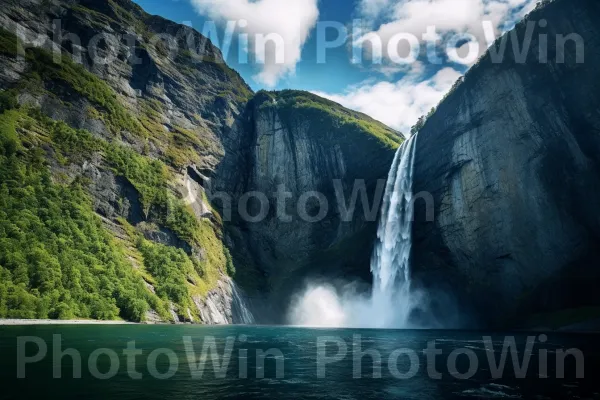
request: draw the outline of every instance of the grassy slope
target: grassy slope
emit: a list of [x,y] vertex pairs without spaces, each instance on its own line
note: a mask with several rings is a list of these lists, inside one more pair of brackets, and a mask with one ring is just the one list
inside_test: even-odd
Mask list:
[[21,318],[80,318],[141,320],[150,303],[155,303],[159,300],[152,297],[126,260],[123,251],[103,228],[99,219],[92,211],[91,202],[81,181],[64,184],[54,184],[45,163],[45,155],[40,146],[49,138],[29,135],[21,139],[22,131],[26,127],[32,132],[41,132],[40,127],[21,110],[7,110],[0,117],[0,210],[0,317]]
[[344,139],[351,140],[365,137],[378,141],[383,147],[392,148],[397,148],[403,141],[401,134],[393,130],[382,123],[362,113],[348,109],[335,102],[320,97],[309,92],[292,90],[285,90],[278,92],[260,92],[260,96],[271,98],[271,102],[262,100],[262,107],[271,107],[274,103],[280,112],[291,114],[298,113],[322,123],[323,130],[327,129],[335,132],[337,140],[343,143]]

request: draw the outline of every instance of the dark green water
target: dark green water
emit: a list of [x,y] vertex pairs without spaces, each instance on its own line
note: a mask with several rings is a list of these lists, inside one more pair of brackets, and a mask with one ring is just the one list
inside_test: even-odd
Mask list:
[[[502,377],[494,380],[487,357],[492,354],[498,361],[506,334],[456,331],[428,331],[309,329],[280,327],[126,326],[96,326],[50,326],[0,327],[0,398],[155,399],[252,399],[257,398],[377,399],[532,398],[600,398],[600,338],[596,335],[562,335],[549,333],[545,343],[540,343],[539,336],[531,334],[535,339],[525,378],[517,378],[509,355]],[[192,376],[188,360],[201,357],[203,346],[209,345],[213,339],[219,354],[216,361],[230,360],[222,375],[215,375],[209,354],[203,376]],[[29,343],[19,349],[17,337],[36,336],[48,346],[46,356],[21,368],[24,378],[18,379],[19,350],[27,358],[38,352],[37,344]],[[61,363],[53,362],[53,335],[60,335],[62,349],[75,348],[81,357],[81,378],[73,378],[74,365],[71,357],[65,356]],[[557,351],[578,348],[584,357],[583,378],[576,378],[576,357],[566,357],[564,378],[557,378],[556,359]],[[90,355],[99,348],[112,349],[117,355],[114,360],[102,353],[89,368]],[[525,353],[527,334],[514,335],[520,360]],[[277,349],[281,352],[277,357],[265,357],[263,366],[256,352]],[[132,340],[141,355],[128,358],[123,352]],[[428,361],[427,343],[433,343],[439,353],[432,363]],[[347,352],[344,358],[325,364],[323,357],[333,357],[345,347]],[[374,362],[371,356],[360,357],[352,352],[359,347],[381,359]],[[482,336],[492,335],[493,352],[486,350]],[[232,344],[230,357],[223,357],[228,341]],[[540,364],[548,366],[544,374],[549,378],[540,378]],[[468,379],[460,379],[459,372],[473,375]],[[149,355],[157,349],[164,353],[155,357]],[[451,353],[457,348],[462,354],[452,358]],[[170,377],[163,379],[155,375],[169,373]],[[100,379],[104,373],[109,373],[108,379]],[[53,378],[59,371],[62,378]]]

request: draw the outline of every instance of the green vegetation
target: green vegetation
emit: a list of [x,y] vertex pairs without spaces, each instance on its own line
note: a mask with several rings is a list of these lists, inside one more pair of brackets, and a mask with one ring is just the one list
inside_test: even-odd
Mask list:
[[118,174],[124,176],[133,184],[140,194],[141,201],[145,209],[146,214],[148,215],[152,206],[159,204],[165,204],[167,195],[166,190],[167,170],[163,163],[157,160],[153,160],[140,155],[131,149],[122,146],[111,144],[107,144],[105,148],[106,159]]
[[100,219],[93,213],[90,199],[85,192],[82,182],[77,179],[68,185],[54,184],[46,166],[43,152],[39,147],[25,148],[16,131],[30,118],[19,110],[4,111],[0,119],[0,318],[78,318],[143,320],[150,302],[157,302],[145,288],[140,277],[126,260],[123,250],[103,228]]
[[188,280],[192,280],[195,273],[193,264],[190,259],[183,250],[151,242],[140,238],[138,244],[138,248],[143,257],[145,269],[154,278],[156,295],[165,302],[172,302],[177,306],[179,315],[187,316],[187,309],[191,312],[196,309],[190,296],[190,292],[188,288]]
[[203,135],[199,132],[195,132],[184,128],[176,127],[174,132],[170,132],[168,135],[168,145],[166,153],[166,157],[170,164],[178,168],[188,165],[192,162],[196,163],[200,162],[200,153],[213,147],[207,140],[202,138]]
[[89,21],[93,27],[104,30],[108,26],[115,24],[133,27],[137,33],[145,38],[149,38],[149,32],[144,20],[148,15],[138,6],[134,2],[131,3],[134,10],[128,10],[120,5],[118,1],[109,0],[104,2],[109,6],[111,11],[107,14],[102,13],[90,8],[77,4],[71,6],[71,10],[81,15],[80,20]]
[[18,40],[16,36],[12,33],[0,27],[0,54],[14,57],[17,53]]
[[147,40],[149,39],[150,35],[147,25],[145,23],[144,18],[148,15],[143,10],[143,9],[136,4],[132,2],[130,4],[135,10],[128,10],[123,7],[116,1],[112,0],[108,0],[108,4],[112,10],[117,20],[122,24],[134,27],[135,31]]
[[[188,318],[188,309],[194,318],[198,318],[197,308],[194,303],[193,296],[205,296],[217,281],[218,277],[218,271],[207,269],[208,264],[190,258],[183,250],[151,242],[138,236],[137,247],[143,257],[143,264],[146,271],[151,275],[157,296],[164,302],[170,302],[174,304],[178,315]],[[231,257],[226,249],[220,248],[221,254],[231,262]],[[204,247],[210,257],[215,249]],[[230,272],[233,265],[228,264],[227,268]]]
[[254,95],[241,77],[238,72],[232,69],[222,60],[211,59],[211,58],[205,56],[201,58],[201,62],[221,72],[225,78],[223,82],[228,84],[219,94],[220,97],[225,97],[231,94],[235,100],[242,103],[247,102]]
[[207,152],[217,153],[218,149],[206,138],[211,134],[203,128],[199,127],[194,130],[186,129],[176,126],[172,132],[167,131],[162,124],[161,119],[164,112],[163,104],[154,99],[144,99],[139,102],[143,114],[139,118],[141,124],[148,133],[148,139],[154,143],[158,148],[164,149],[164,157],[167,162],[175,168],[179,169],[193,163],[200,163],[200,154]]
[[[261,96],[266,96],[267,100],[262,103],[260,107],[276,107],[281,111],[287,111],[289,115],[302,110],[303,115],[310,114],[315,120],[324,123],[323,128],[327,129],[328,125],[332,125],[329,130],[334,130],[340,134],[365,134],[380,142],[383,146],[391,148],[397,148],[402,141],[400,134],[364,114],[347,109],[334,102],[304,91],[285,90],[274,94],[266,92],[261,92]],[[276,106],[274,100],[276,96]]]
[[[0,118],[0,173],[1,191],[0,208],[0,317],[21,318],[78,318],[143,320],[147,311],[153,308],[164,320],[170,320],[169,302],[173,303],[178,314],[187,318],[187,309],[197,318],[192,296],[206,294],[215,284],[221,272],[234,272],[231,259],[216,232],[221,229],[208,221],[198,221],[190,210],[168,189],[169,171],[162,162],[150,159],[120,145],[97,138],[87,131],[73,129],[61,121],[53,121],[34,108],[17,108],[12,101]],[[64,164],[87,159],[95,152],[100,152],[116,173],[127,178],[137,189],[144,207],[155,222],[170,229],[182,239],[203,249],[204,258],[194,258],[177,248],[155,244],[144,239],[137,229],[121,221],[129,236],[132,249],[112,237],[95,214],[84,187],[90,183],[79,177],[66,184],[55,184],[46,165],[46,154],[41,145],[51,146],[58,161]],[[134,269],[127,257],[141,260],[141,270]],[[156,287],[156,296],[146,288],[143,279]]]
[[[140,100],[137,110],[130,110],[108,84],[65,55],[54,63],[55,55],[43,49],[31,48],[25,52],[27,67],[21,80],[11,88],[0,92],[0,318],[78,318],[143,320],[152,309],[164,320],[170,320],[171,303],[179,316],[197,318],[193,297],[205,295],[213,288],[222,273],[235,274],[235,269],[230,254],[222,242],[220,217],[216,213],[214,221],[198,220],[172,187],[174,170],[199,161],[201,154],[217,154],[223,150],[211,141],[212,134],[200,119],[195,129],[186,129],[176,126],[166,129],[162,120],[165,113],[163,102],[148,98]],[[61,166],[80,165],[93,158],[101,160],[104,167],[127,179],[137,191],[147,220],[144,224],[159,229],[167,228],[190,246],[183,249],[154,243],[144,238],[142,226],[133,227],[124,219],[118,220],[127,237],[115,236],[94,212],[92,202],[86,190],[92,181],[61,171]],[[54,97],[67,107],[79,96],[88,100],[87,116],[103,121],[114,137],[107,140],[47,117],[39,109],[18,105],[17,95],[24,92]],[[126,9],[119,2],[108,0],[111,11],[107,15],[76,5],[72,8],[75,13],[93,14],[96,26],[127,22],[148,42],[151,33],[145,22],[146,14],[137,8]],[[222,86],[215,88],[225,98],[245,103],[252,94],[239,75],[226,65],[207,62],[204,68],[216,68],[225,75]],[[0,55],[16,55],[18,38],[10,32],[0,29]],[[146,144],[141,154],[123,144],[119,139],[125,131]],[[157,149],[159,160],[148,156],[151,149]],[[197,75],[199,66],[190,62],[189,67]]]
[[128,148],[108,143],[105,147],[106,159],[118,175],[124,176],[137,190],[140,194],[140,198],[146,215],[156,222],[172,230],[177,236],[191,244],[204,245],[199,238],[199,223],[194,216],[192,211],[187,208],[182,201],[169,192],[168,183],[170,175],[166,167],[161,161],[149,159]]
[[228,89],[223,90],[216,95],[219,97],[225,99],[229,98],[234,100],[239,103],[245,103],[250,100],[252,96],[251,92],[245,87],[241,87],[236,90]]
[[436,109],[437,108],[433,107],[426,116],[421,116],[416,123],[416,124],[411,127],[410,134],[413,135],[420,131],[431,116],[435,113]]
[[[38,93],[47,89],[52,92],[45,92],[56,97],[63,96],[57,85],[74,91],[92,103],[88,108],[88,115],[92,118],[102,120],[111,132],[117,136],[126,131],[144,141],[153,143],[156,148],[163,150],[164,160],[177,169],[199,161],[200,154],[212,153],[217,155],[220,151],[208,138],[212,134],[202,127],[192,130],[176,126],[170,131],[163,126],[162,117],[164,113],[163,104],[155,99],[141,99],[138,112],[133,113],[124,106],[115,91],[102,79],[86,70],[82,65],[75,63],[70,55],[64,55],[55,63],[55,55],[43,49],[37,48],[28,48],[25,55],[29,65],[27,73],[19,83],[16,90]],[[222,97],[230,97],[239,102],[246,102],[252,94],[239,75],[222,62],[206,61],[206,65],[213,66],[225,74],[223,82],[225,86],[221,92]],[[135,15],[145,15],[141,9],[129,11],[114,1],[109,1],[109,5],[114,10],[114,15],[108,16],[78,5],[74,6],[74,12],[100,14],[107,24],[116,20],[133,24],[138,31],[143,31],[145,40],[149,40],[150,35],[144,22]],[[14,34],[0,29],[0,52],[11,54],[15,54],[18,40]],[[0,113],[5,106],[5,102],[14,98],[3,93],[0,97]],[[195,73],[197,65],[191,64]]]
[[99,114],[112,132],[118,134],[124,130],[134,133],[143,134],[144,130],[137,120],[130,114],[120,102],[114,90],[103,81],[95,75],[87,71],[82,65],[74,63],[70,56],[61,56],[61,63],[55,63],[52,54],[42,49],[33,48],[27,50],[27,58],[31,67],[31,73],[35,74],[43,81],[62,82],[101,108],[102,113]]
[[[206,237],[200,224],[194,216],[192,211],[185,206],[182,200],[176,197],[170,192],[168,182],[172,179],[170,171],[163,162],[143,156],[131,149],[115,143],[109,143],[103,140],[92,136],[90,132],[81,129],[77,130],[70,127],[62,121],[54,121],[40,113],[39,110],[30,109],[22,112],[30,130],[34,128],[45,135],[57,152],[56,156],[64,164],[89,158],[91,153],[99,151],[103,153],[106,161],[116,174],[125,177],[138,191],[146,216],[151,218],[156,222],[174,231],[181,239],[193,244],[204,245],[203,241]],[[226,263],[218,256],[219,264],[224,267]],[[209,236],[208,243],[212,243]]]
[[[39,91],[44,82],[61,82],[92,102],[103,111],[96,114],[104,121],[113,133],[118,134],[124,130],[144,135],[145,131],[139,123],[125,108],[120,102],[114,90],[98,77],[85,69],[82,65],[75,63],[69,55],[60,56],[59,62],[55,62],[53,54],[41,48],[27,48],[26,53],[26,58],[29,64],[29,72],[19,84],[19,89],[30,89],[34,92]],[[18,40],[16,36],[10,32],[0,29],[0,53],[15,55],[17,50]]]
[[17,94],[13,91],[9,90],[5,90],[0,92],[0,113],[17,107],[18,103],[16,95]]

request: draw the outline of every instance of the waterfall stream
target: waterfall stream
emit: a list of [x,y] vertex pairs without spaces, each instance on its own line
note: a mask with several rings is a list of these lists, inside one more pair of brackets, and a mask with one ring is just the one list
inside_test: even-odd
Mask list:
[[225,277],[219,281],[217,288],[213,290],[203,299],[196,299],[195,302],[199,310],[202,322],[206,324],[214,325],[233,324],[253,324],[256,322],[248,304],[247,297],[232,279],[228,277]]
[[291,309],[289,320],[294,325],[336,327],[403,328],[410,327],[409,318],[412,311],[419,303],[419,296],[410,290],[410,256],[412,244],[412,226],[414,210],[413,197],[413,174],[417,135],[416,133],[398,149],[390,170],[383,201],[375,246],[371,262],[371,270],[373,278],[373,288],[369,296],[359,294],[347,289],[341,291],[329,285],[320,284],[309,286],[303,294],[297,298]]
[[232,280],[232,287],[231,285],[232,293],[232,318],[234,324],[255,324],[255,319],[244,299],[244,296],[242,296],[236,284]]
[[380,322],[384,326],[400,327],[406,325],[413,305],[410,296],[410,256],[412,244],[412,225],[414,212],[413,195],[413,181],[414,159],[417,137],[416,133],[398,149],[389,174],[383,202],[375,247],[371,263],[371,270],[373,277],[373,287],[372,300],[375,306],[384,307],[389,306],[393,308],[393,313],[386,315],[386,319]]

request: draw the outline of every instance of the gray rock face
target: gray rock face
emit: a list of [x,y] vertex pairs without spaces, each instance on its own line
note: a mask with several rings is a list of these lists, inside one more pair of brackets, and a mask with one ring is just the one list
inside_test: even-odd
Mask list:
[[[86,129],[95,136],[131,149],[151,159],[159,159],[167,167],[174,182],[167,182],[170,195],[184,200],[198,220],[208,219],[214,222],[218,219],[204,200],[202,174],[210,175],[223,157],[225,148],[241,134],[233,128],[252,92],[238,74],[226,65],[220,52],[209,40],[191,28],[146,13],[131,0],[102,1],[90,0],[5,0],[0,9],[0,28],[18,37],[25,48],[39,47],[69,57],[108,84],[109,90],[94,88],[90,94],[87,87],[76,87],[69,77],[63,79],[58,75],[39,76],[34,85],[22,85],[32,74],[32,65],[25,59],[0,55],[0,90],[10,89],[18,92],[19,103],[40,109],[44,115],[78,129]],[[131,182],[116,173],[100,153],[81,157],[67,166],[58,161],[51,145],[46,150],[51,170],[57,178],[69,181],[82,177],[86,180],[94,209],[100,215],[105,227],[130,248],[135,246],[118,221],[122,217],[148,240],[183,250],[196,260],[205,261],[208,252],[204,242],[191,244],[181,238],[172,230],[160,225],[160,218],[141,206],[140,194]],[[113,95],[120,107],[120,117],[108,123],[111,110],[95,96],[103,90]],[[193,321],[190,311],[181,310],[181,315],[172,315],[175,321]],[[215,223],[210,226],[219,241],[220,227]],[[157,312],[149,312],[148,321],[155,321],[159,318]],[[130,257],[133,268],[139,268],[140,261]],[[126,126],[126,120],[137,120],[139,124]],[[216,302],[230,305],[225,298]],[[169,36],[172,40],[156,40]],[[189,173],[197,168],[194,177]],[[150,292],[155,289],[147,283]],[[212,298],[222,293],[217,291]]]
[[[597,66],[600,61],[600,4],[593,0],[558,0],[535,11],[508,36],[506,55],[503,63],[494,63],[490,52],[466,75],[463,83],[443,101],[418,135],[414,188],[415,192],[425,191],[434,195],[434,222],[426,222],[426,208],[420,200],[416,206],[413,253],[415,278],[433,291],[432,297],[441,292],[454,296],[463,310],[472,310],[464,324],[500,325],[516,321],[531,314],[600,303],[596,290],[600,275],[599,263],[600,215],[597,211],[600,198],[600,73]],[[533,40],[525,62],[520,62],[511,49],[516,37],[524,38],[528,25],[533,29]],[[585,47],[578,49],[573,41],[567,41],[563,52],[558,35],[568,35],[579,34]],[[540,33],[548,37],[548,63],[540,62]],[[433,309],[443,319],[446,311],[441,301]],[[547,28],[541,28],[539,21],[547,20]],[[578,56],[585,57],[584,62],[576,62]]]
[[[227,229],[234,244],[234,256],[248,260],[243,271],[238,269],[241,283],[256,283],[267,296],[277,323],[295,289],[307,279],[320,277],[370,280],[369,263],[376,226],[376,220],[382,193],[377,194],[378,179],[382,190],[399,138],[398,134],[363,115],[346,110],[334,103],[327,104],[331,109],[368,121],[389,135],[389,142],[377,137],[373,131],[345,124],[339,115],[320,110],[314,106],[303,108],[297,105],[304,100],[325,101],[305,92],[285,91],[278,93],[259,93],[248,106],[245,129],[246,135],[240,143],[241,151],[230,153],[235,162],[228,159],[227,153],[222,165],[217,169],[215,185],[234,195],[232,212],[233,220]],[[368,219],[363,213],[362,203],[359,195],[354,213],[347,218],[341,216],[340,199],[348,205],[354,187],[362,187],[373,212]],[[343,190],[336,196],[336,183]]]
[[[118,0],[109,2],[92,0],[5,0],[0,11],[0,26],[19,36],[25,47],[41,47],[65,55],[72,54],[75,61],[107,82],[117,93],[121,102],[134,114],[148,114],[153,125],[145,127],[153,130],[159,127],[165,131],[146,149],[152,156],[165,159],[173,156],[168,151],[169,143],[165,143],[166,137],[177,134],[179,128],[189,130],[201,139],[202,145],[190,142],[198,156],[195,161],[204,168],[214,168],[223,156],[223,143],[227,143],[232,125],[252,93],[239,74],[227,66],[219,49],[212,45],[211,41],[191,28],[144,12],[141,7],[129,0]],[[66,93],[75,106],[70,110],[61,109],[52,98],[43,99],[41,106],[45,113],[78,128],[84,128],[110,139],[112,134],[101,122],[90,117],[87,109],[90,104],[84,99],[79,99],[72,93]],[[0,62],[3,67],[0,79],[4,86],[18,81],[25,72],[26,63],[1,56]],[[121,131],[125,140],[141,150],[144,146],[135,136]],[[63,95],[64,87],[45,87],[53,93]],[[56,36],[55,31],[60,31],[62,36]]]
[[255,322],[249,311],[249,307],[245,293],[239,289],[233,281],[228,277],[222,276],[216,288],[210,291],[206,297],[202,298],[197,297],[193,300],[200,311],[200,315],[203,323],[211,325],[238,324],[247,324]]

